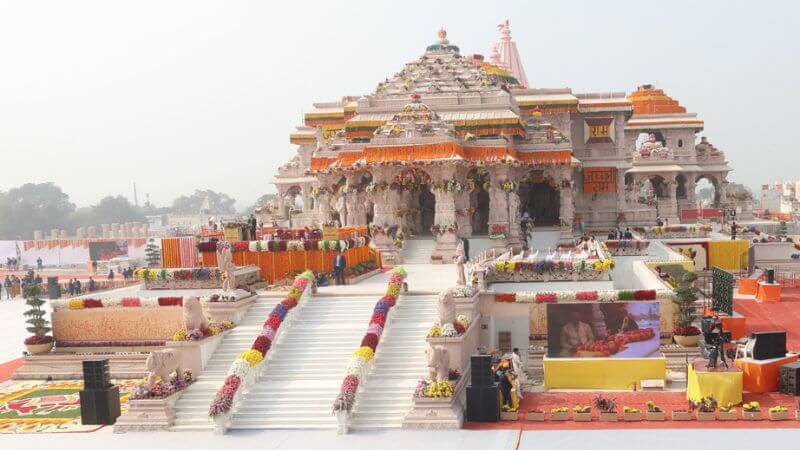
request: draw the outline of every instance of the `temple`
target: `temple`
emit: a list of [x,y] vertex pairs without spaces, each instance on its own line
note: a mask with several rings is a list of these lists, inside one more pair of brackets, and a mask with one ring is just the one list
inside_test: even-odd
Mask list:
[[[280,196],[274,212],[278,219],[292,218],[296,226],[338,221],[341,225],[370,226],[378,230],[402,230],[404,235],[440,234],[457,229],[457,236],[489,235],[498,247],[519,246],[519,217],[527,212],[539,227],[559,227],[562,243],[570,242],[581,227],[637,226],[654,224],[658,217],[679,223],[681,209],[696,209],[695,184],[705,177],[715,188],[714,207],[728,207],[727,178],[730,169],[723,153],[699,134],[705,125],[698,116],[652,85],[641,85],[633,93],[573,93],[571,89],[530,88],[507,21],[498,26],[501,36],[488,62],[480,54],[464,55],[448,40],[445,29],[437,30],[437,40],[418,58],[378,84],[368,95],[343,97],[340,101],[314,104],[314,110],[305,115],[305,123],[290,134],[290,142],[298,146],[296,157],[280,168],[274,181]],[[438,241],[437,250],[445,257],[452,253],[452,246]],[[376,237],[375,245],[387,252],[391,244]]]

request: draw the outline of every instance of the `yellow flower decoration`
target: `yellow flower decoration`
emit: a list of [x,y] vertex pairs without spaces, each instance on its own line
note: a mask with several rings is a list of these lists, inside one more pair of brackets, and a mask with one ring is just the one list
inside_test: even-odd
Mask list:
[[84,309],[84,303],[83,299],[77,298],[73,298],[68,301],[68,305],[69,309]]
[[362,346],[353,353],[353,354],[356,358],[360,358],[366,361],[370,361],[373,358],[374,354],[373,350],[369,347],[365,346]]
[[238,358],[247,361],[250,367],[253,367],[260,363],[263,359],[263,355],[256,350],[250,349],[240,354]]
[[435,326],[431,327],[428,333],[428,337],[440,337],[441,335],[441,330],[439,326],[433,325]]
[[209,330],[212,336],[220,333],[220,328],[214,325],[209,325]]
[[185,330],[181,329],[177,331],[176,331],[173,336],[173,341],[183,341],[187,340],[187,334]]
[[395,284],[392,284],[388,287],[386,295],[396,298],[400,293],[400,286]]

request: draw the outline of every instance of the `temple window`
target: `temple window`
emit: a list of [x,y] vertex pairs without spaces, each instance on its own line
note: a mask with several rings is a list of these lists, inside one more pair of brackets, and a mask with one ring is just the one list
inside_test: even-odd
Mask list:
[[683,143],[682,139],[678,139],[678,146],[680,149],[683,145]]

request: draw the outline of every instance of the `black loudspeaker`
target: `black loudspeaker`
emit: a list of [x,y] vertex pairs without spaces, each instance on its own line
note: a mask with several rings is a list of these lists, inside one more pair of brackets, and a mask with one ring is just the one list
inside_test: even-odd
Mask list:
[[474,422],[498,422],[500,418],[500,405],[498,389],[495,384],[490,386],[467,386],[466,391],[467,402],[466,403],[467,420]]
[[760,332],[752,333],[751,339],[755,341],[753,348],[753,359],[758,360],[762,360],[785,357],[787,352],[786,345],[786,331],[775,331],[773,332]]
[[119,387],[116,385],[106,389],[86,389],[79,392],[81,411],[81,423],[84,425],[113,425],[121,413]]
[[491,367],[491,356],[487,355],[473,355],[470,360],[471,364],[470,370],[471,376],[471,386],[489,386],[493,385],[493,379]]
[[775,273],[774,269],[770,269],[766,270],[766,275],[767,283],[771,284],[775,283]]
[[47,277],[47,290],[49,299],[56,299],[60,298],[61,294],[60,287],[58,281],[58,277]]
[[785,364],[780,367],[780,375],[779,392],[786,394],[795,396],[800,395],[800,362],[795,362],[793,363]]
[[90,390],[97,389],[105,389],[111,387],[109,362],[106,358],[102,360],[86,360],[82,362],[83,371],[84,389]]

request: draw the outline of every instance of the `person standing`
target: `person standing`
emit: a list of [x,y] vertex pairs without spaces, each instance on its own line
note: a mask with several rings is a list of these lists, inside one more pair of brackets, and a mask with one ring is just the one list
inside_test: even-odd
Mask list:
[[80,295],[82,292],[82,284],[79,279],[76,278],[75,281],[74,285],[75,289],[75,293],[76,295]]
[[12,282],[12,298],[16,298],[21,292],[21,280],[15,275],[13,275]]
[[334,258],[334,263],[333,267],[337,285],[345,285],[345,280],[344,275],[346,264],[346,259],[342,250]]
[[39,258],[38,256],[37,261],[37,270],[41,270],[43,267],[43,262],[40,256]]
[[108,279],[109,281],[113,281],[115,276],[113,269],[110,269],[108,275]]
[[95,282],[91,276],[90,276],[87,284],[88,286],[88,290],[89,292],[93,292],[95,288]]
[[[7,274],[6,276],[3,285],[4,289],[5,287],[6,296],[9,300],[12,298],[11,291],[12,284],[11,280]],[[2,292],[0,289],[0,298],[2,298]]]
[[466,237],[462,237],[461,239],[463,244],[465,262],[468,262],[470,259],[469,253],[470,251],[470,245],[469,241]]

